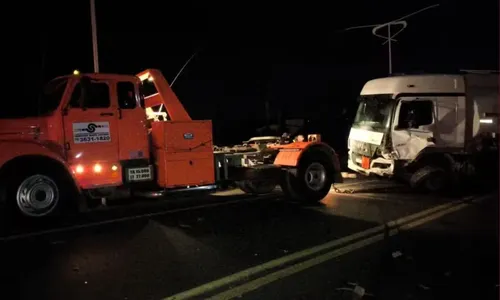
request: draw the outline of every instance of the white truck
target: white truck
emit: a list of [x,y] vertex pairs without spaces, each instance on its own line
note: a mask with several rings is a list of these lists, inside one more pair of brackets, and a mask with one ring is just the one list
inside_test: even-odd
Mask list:
[[442,74],[405,75],[374,79],[367,82],[360,93],[358,110],[351,128],[348,141],[349,154],[348,159],[348,168],[360,174],[402,179],[414,187],[424,188],[433,192],[441,191],[451,184],[457,184],[461,180],[475,178],[492,170],[498,171],[498,109],[499,95],[498,91],[499,77],[497,71],[462,71],[461,74],[452,75]]

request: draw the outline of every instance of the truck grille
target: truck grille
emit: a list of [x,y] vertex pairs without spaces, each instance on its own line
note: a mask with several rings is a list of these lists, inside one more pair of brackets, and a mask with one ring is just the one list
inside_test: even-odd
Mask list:
[[350,143],[350,150],[354,153],[372,158],[375,154],[378,148],[378,146],[371,144],[352,140]]

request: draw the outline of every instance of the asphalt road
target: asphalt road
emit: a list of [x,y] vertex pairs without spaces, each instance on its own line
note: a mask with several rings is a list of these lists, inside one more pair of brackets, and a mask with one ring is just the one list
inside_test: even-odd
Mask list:
[[498,299],[498,195],[477,199],[470,197],[465,201],[413,194],[404,188],[381,181],[353,181],[339,187],[345,193],[332,192],[318,205],[307,206],[282,200],[278,195],[257,198],[242,195],[237,191],[223,192],[213,196],[193,199],[180,199],[159,203],[154,202],[104,210],[50,224],[27,224],[0,228],[1,280],[0,299],[162,299],[174,295],[179,299],[203,299],[207,298],[220,299],[242,298],[251,299],[350,299],[364,288],[364,299],[447,299],[457,295],[471,295],[469,299]]

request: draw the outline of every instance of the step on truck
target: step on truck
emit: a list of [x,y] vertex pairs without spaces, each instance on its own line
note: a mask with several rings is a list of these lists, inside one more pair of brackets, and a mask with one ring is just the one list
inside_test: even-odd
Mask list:
[[498,85],[499,79],[498,72],[490,71],[463,71],[458,74],[435,74],[405,75],[374,79],[367,82],[362,89],[357,112],[349,134],[348,145],[349,151],[348,168],[360,174],[394,178],[409,183],[412,187],[434,192],[457,189],[459,183],[468,184],[485,180],[492,180],[498,174]]
[[0,199],[5,209],[16,216],[37,218],[64,214],[71,210],[87,210],[89,200],[137,196],[156,197],[168,197],[168,192],[182,190],[212,189],[222,182],[233,182],[251,194],[270,193],[278,184],[288,198],[303,201],[319,201],[328,193],[333,182],[341,180],[339,162],[334,150],[320,141],[320,136],[311,135],[308,140],[300,142],[283,140],[263,149],[240,149],[233,147],[214,147],[212,139],[212,124],[210,120],[192,120],[159,70],[149,69],[135,76],[112,74],[74,74],[53,79],[44,88],[36,115],[10,116],[0,119]]

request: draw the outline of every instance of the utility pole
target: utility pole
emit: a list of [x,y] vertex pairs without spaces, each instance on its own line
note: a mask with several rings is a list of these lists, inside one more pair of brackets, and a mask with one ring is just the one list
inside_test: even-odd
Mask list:
[[[391,27],[392,23],[388,23],[387,25],[387,29],[388,33],[387,32],[388,50],[388,55],[389,71],[389,75],[393,74],[392,73],[392,48],[391,37],[392,39],[391,32]],[[406,21],[405,24],[403,28],[407,27],[406,26]]]
[[[372,35],[385,39],[382,45],[388,44],[388,64],[389,74],[392,74],[393,65],[392,60],[392,42],[397,42],[394,38],[396,36],[400,33],[407,27],[407,23],[405,19],[429,9],[434,8],[439,6],[439,4],[435,4],[424,8],[409,14],[405,16],[386,23],[380,24],[376,24],[357,26],[347,28],[342,31],[354,30],[355,29],[372,28]],[[376,32],[385,27],[387,27],[387,36],[380,35]],[[392,33],[391,28],[393,26],[400,26],[400,29],[394,33]]]
[[96,23],[95,4],[95,0],[90,0],[91,20],[92,32],[92,36],[93,56],[94,73],[99,73],[99,68],[98,49],[97,32]]
[[[382,38],[386,39],[386,40],[383,44],[387,43],[388,45],[388,58],[389,70],[389,74],[392,74],[392,42],[395,41],[394,37],[406,28],[407,24],[407,22],[403,20],[399,21],[393,21],[373,27],[372,32],[373,35]],[[387,27],[387,37],[380,35],[376,34],[378,33],[376,32],[384,27]],[[401,26],[399,30],[394,34],[391,33],[391,26],[395,26],[393,25],[399,25]]]

